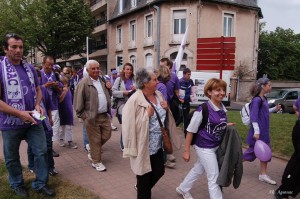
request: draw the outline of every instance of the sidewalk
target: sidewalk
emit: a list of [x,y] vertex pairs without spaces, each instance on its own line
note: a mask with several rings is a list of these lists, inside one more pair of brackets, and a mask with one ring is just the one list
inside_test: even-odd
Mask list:
[[[102,199],[132,199],[136,198],[136,191],[134,187],[136,179],[130,168],[129,159],[122,158],[122,153],[119,147],[120,131],[113,131],[110,139],[103,149],[103,162],[107,168],[107,172],[98,172],[92,167],[90,162],[87,157],[87,154],[83,148],[82,139],[82,124],[78,123],[78,119],[74,119],[75,124],[74,129],[74,140],[78,145],[78,149],[71,149],[54,144],[54,148],[61,156],[55,159],[56,168],[59,172],[59,177],[70,181],[94,192]],[[227,188],[223,188],[224,193],[222,197],[225,199],[274,199],[272,192],[278,187],[258,181],[259,164],[259,160],[252,163],[244,162],[244,172],[242,181],[240,187],[236,190],[231,186]],[[192,167],[195,160],[195,154],[193,150],[191,160],[188,164],[181,158],[183,148],[173,153],[177,158],[176,169],[166,169],[166,172],[152,191],[152,199],[180,199],[181,197],[176,193],[175,189],[183,179]],[[204,173],[194,185],[191,193],[195,199],[205,199],[209,198],[206,177]],[[281,176],[286,165],[285,161],[279,159],[273,158],[271,163],[268,166],[268,173],[279,185]],[[27,165],[27,154],[26,156],[27,144],[23,140],[20,150],[21,161],[23,165]],[[0,137],[0,158],[3,159],[2,135]],[[114,118],[114,124],[118,124],[116,118]],[[121,128],[117,125],[118,129]]]

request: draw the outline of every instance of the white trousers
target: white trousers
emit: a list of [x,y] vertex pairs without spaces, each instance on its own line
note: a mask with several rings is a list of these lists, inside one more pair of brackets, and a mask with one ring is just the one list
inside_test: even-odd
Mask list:
[[59,133],[60,139],[67,141],[71,141],[73,140],[73,136],[72,125],[61,125],[60,128],[60,135]]
[[205,148],[200,148],[196,146],[195,145],[195,149],[198,157],[196,162],[193,167],[180,185],[180,187],[183,192],[189,192],[192,187],[194,183],[199,177],[199,176],[205,172],[206,172],[208,183],[209,195],[210,193],[210,199],[222,199],[222,193],[220,188],[218,184],[216,184],[217,179],[219,174],[219,171],[218,164],[215,151],[216,151],[218,147],[213,148],[209,149]]
[[60,139],[59,135],[60,123],[59,113],[58,110],[53,110],[51,111],[53,123],[52,130],[53,128],[53,134],[52,141],[56,141]]

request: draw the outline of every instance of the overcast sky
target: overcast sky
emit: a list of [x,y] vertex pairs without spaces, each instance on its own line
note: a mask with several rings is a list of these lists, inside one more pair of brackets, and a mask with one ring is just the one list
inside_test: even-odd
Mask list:
[[277,27],[281,27],[285,29],[290,28],[296,33],[300,33],[300,0],[258,0],[258,6],[261,8],[264,18],[259,21],[263,22],[267,23],[265,27],[266,30],[270,31],[274,31]]

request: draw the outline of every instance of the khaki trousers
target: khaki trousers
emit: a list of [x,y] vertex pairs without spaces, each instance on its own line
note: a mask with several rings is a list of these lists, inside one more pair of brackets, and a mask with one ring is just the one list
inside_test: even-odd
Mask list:
[[94,163],[98,163],[102,162],[101,154],[102,146],[110,139],[111,135],[111,121],[109,116],[106,112],[101,114],[97,114],[96,118],[91,120],[87,119],[84,121],[86,126],[87,133],[89,141],[91,157]]

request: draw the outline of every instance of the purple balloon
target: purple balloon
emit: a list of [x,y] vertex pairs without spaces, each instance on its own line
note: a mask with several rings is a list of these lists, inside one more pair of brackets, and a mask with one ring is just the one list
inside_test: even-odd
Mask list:
[[264,142],[260,140],[257,140],[254,147],[254,152],[257,158],[261,161],[266,162],[270,160],[272,156],[272,153],[270,147]]

